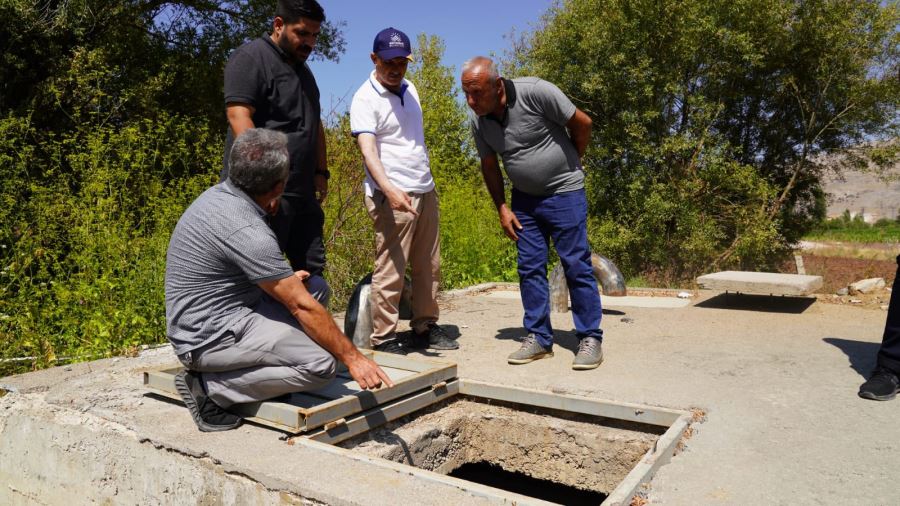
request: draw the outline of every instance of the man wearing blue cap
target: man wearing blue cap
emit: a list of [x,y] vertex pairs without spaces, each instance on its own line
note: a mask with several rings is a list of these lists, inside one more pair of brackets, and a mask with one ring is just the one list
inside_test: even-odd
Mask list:
[[352,135],[356,137],[365,162],[365,203],[376,232],[376,255],[371,287],[370,304],[373,321],[372,345],[375,350],[406,355],[408,347],[397,338],[396,329],[399,318],[399,304],[407,263],[411,265],[413,346],[427,346],[434,349],[455,349],[459,347],[437,323],[439,311],[436,299],[440,280],[440,261],[438,201],[424,140],[423,115],[417,90],[412,83],[404,79],[411,54],[410,41],[406,34],[394,28],[388,28],[378,33],[374,41],[371,56],[375,69],[354,95],[350,110]]

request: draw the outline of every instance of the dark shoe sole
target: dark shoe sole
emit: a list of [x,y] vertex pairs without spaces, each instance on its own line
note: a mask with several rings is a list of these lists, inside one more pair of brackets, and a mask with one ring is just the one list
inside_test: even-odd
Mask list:
[[554,356],[554,354],[551,350],[550,352],[541,353],[525,359],[516,359],[508,358],[508,364],[513,365],[520,365],[530,363],[534,361],[546,358],[550,358]]
[[241,425],[242,421],[240,419],[233,424],[221,425],[214,425],[206,422],[199,416],[199,408],[184,378],[186,371],[181,371],[174,378],[175,387],[192,417],[199,430],[203,432],[214,432],[231,430],[236,428]]
[[858,394],[860,398],[871,400],[882,401],[886,401],[893,400],[898,392],[896,389],[893,393],[885,395],[877,395],[871,392],[860,391]]

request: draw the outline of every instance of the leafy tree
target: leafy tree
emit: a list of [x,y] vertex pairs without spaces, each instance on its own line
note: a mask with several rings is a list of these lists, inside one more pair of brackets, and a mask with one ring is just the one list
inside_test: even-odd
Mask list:
[[[107,121],[123,121],[135,117],[147,118],[161,110],[198,117],[224,126],[221,97],[222,70],[231,51],[244,41],[270,31],[274,5],[271,0],[253,0],[238,2],[206,0],[41,0],[3,0],[0,4],[0,45],[4,50],[0,58],[0,111],[27,115],[29,111],[41,111],[33,119],[38,128],[47,127],[54,130],[80,124],[84,114],[98,115]],[[336,60],[343,51],[342,23],[326,22],[315,57]],[[83,96],[84,85],[99,90],[101,95]]]
[[442,40],[436,36],[420,34],[417,38],[414,60],[407,77],[417,86],[422,104],[425,130],[425,138],[432,164],[432,172],[439,178],[448,178],[452,176],[471,177],[476,163],[472,150],[465,106],[457,99],[458,95],[457,78],[453,68],[444,66],[442,62],[445,46]]
[[[36,362],[0,362],[0,375],[23,367],[50,365],[63,356],[87,358],[124,352],[139,344],[164,341],[163,273],[165,252],[172,228],[186,205],[218,178],[225,126],[221,91],[223,66],[231,50],[247,39],[269,32],[273,1],[143,0],[0,0],[0,169],[0,341],[0,358],[34,356]],[[334,59],[344,50],[340,22],[326,25],[318,57]]]
[[418,88],[422,103],[426,145],[440,198],[441,220],[442,274],[444,288],[456,288],[489,281],[511,281],[516,279],[515,246],[502,234],[493,204],[484,187],[472,144],[466,106],[458,100],[458,75],[454,68],[443,65],[444,42],[438,37],[421,34],[417,39],[414,62],[407,76]]
[[898,5],[871,1],[738,0],[732,2],[656,0],[566,0],[549,9],[540,27],[520,39],[505,66],[510,74],[535,74],[556,83],[595,120],[594,143],[587,156],[595,243],[623,262],[631,273],[654,270],[665,280],[685,279],[700,271],[727,264],[753,268],[773,266],[778,256],[825,214],[818,156],[824,153],[845,152],[847,164],[887,165],[896,161],[897,151],[860,148],[862,140],[895,137],[898,125]]

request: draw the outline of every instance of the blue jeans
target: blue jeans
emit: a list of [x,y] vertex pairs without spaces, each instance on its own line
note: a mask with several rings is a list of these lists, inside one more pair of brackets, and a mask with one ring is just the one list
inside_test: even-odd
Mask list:
[[592,337],[602,340],[600,325],[602,314],[600,295],[591,262],[591,253],[587,238],[587,203],[584,189],[543,197],[529,195],[514,189],[512,193],[512,209],[523,229],[517,232],[518,268],[521,295],[524,311],[523,325],[528,332],[534,334],[541,345],[548,349],[552,348],[553,336],[550,319],[549,289],[546,270],[549,248],[548,239],[552,238],[565,274],[568,286],[577,338]]

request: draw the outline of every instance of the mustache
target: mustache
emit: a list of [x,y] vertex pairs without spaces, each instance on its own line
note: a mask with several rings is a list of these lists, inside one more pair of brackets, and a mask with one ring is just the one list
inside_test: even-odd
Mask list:
[[313,48],[312,46],[306,45],[301,45],[298,49],[305,52],[312,52]]

